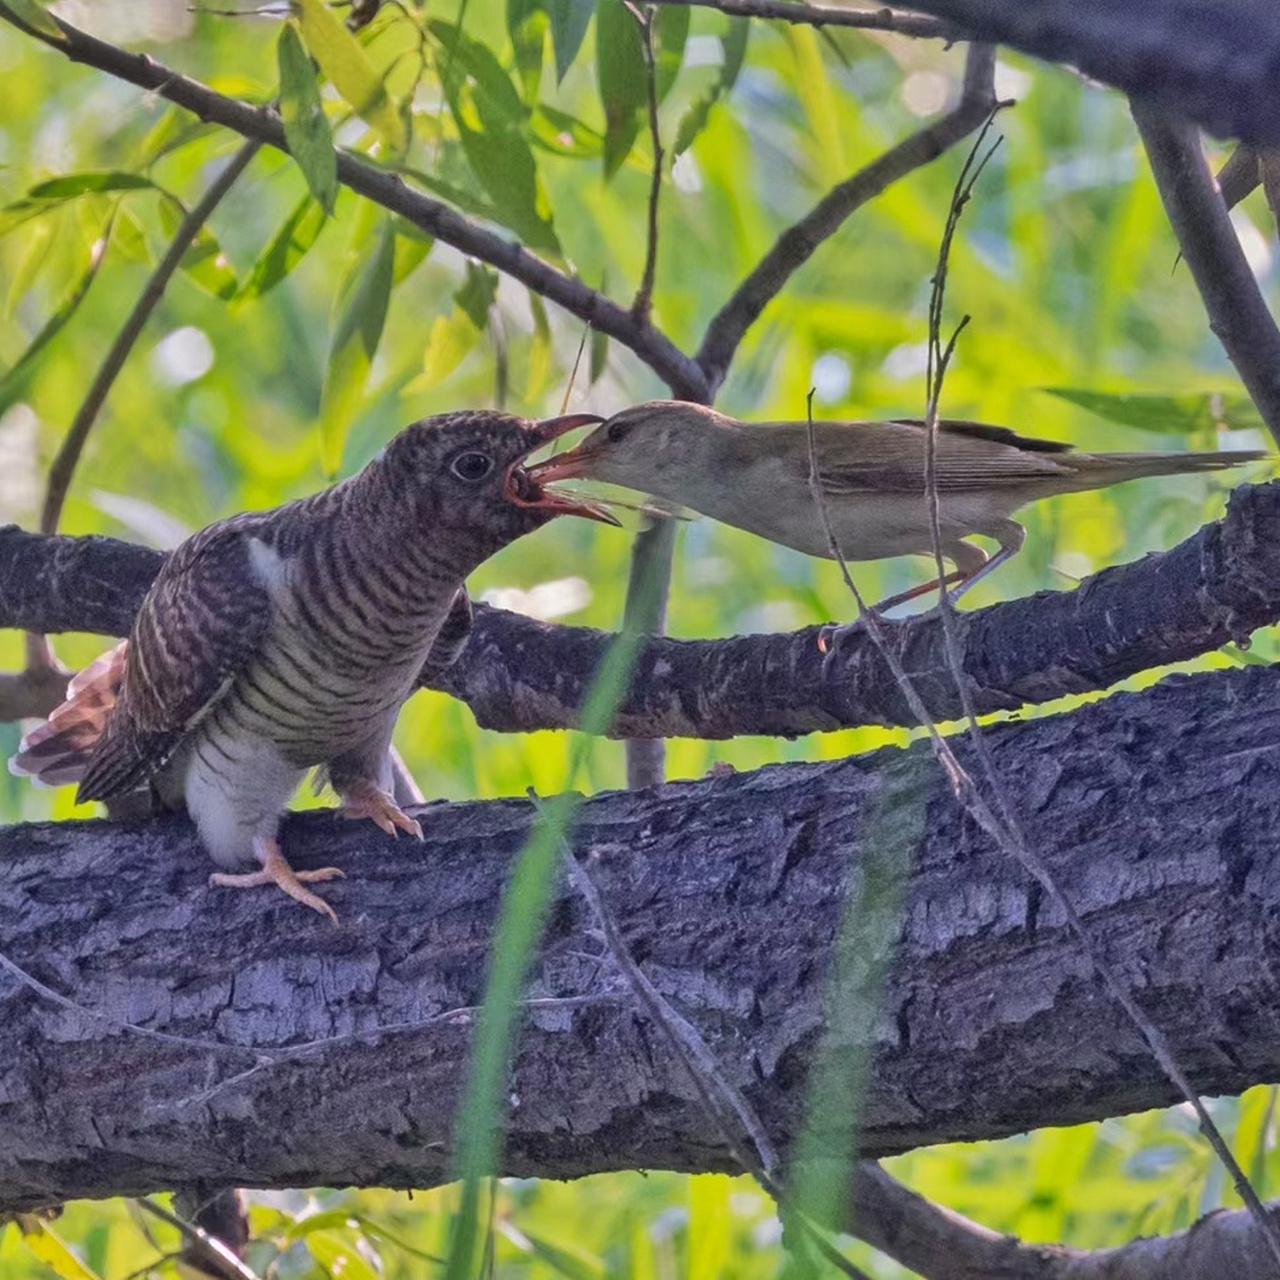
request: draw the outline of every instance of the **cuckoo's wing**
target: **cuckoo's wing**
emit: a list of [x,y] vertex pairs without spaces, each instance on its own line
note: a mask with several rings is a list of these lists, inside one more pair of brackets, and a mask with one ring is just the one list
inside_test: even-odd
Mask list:
[[[887,422],[814,423],[814,441],[824,490],[833,495],[867,492],[900,492],[917,494],[923,492],[926,433],[923,421],[899,420]],[[1067,459],[1071,446],[1022,436],[1009,429],[962,421],[942,421],[937,438],[936,471],[938,491],[961,491],[990,486],[1019,485],[1071,476],[1075,473]],[[808,439],[802,439],[805,467],[807,472]]]
[[191,730],[210,712],[258,650],[271,619],[272,595],[251,549],[264,522],[260,512],[216,523],[187,540],[169,556],[144,600],[129,637],[123,682],[113,713],[91,757],[78,792],[79,801],[108,799],[139,788],[161,769]]

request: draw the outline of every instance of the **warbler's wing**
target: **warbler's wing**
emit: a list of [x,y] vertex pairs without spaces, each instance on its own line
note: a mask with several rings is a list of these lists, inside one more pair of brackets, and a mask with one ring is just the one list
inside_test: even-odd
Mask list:
[[129,638],[123,681],[113,712],[91,756],[77,795],[80,800],[108,799],[139,788],[167,762],[189,732],[213,709],[258,649],[271,619],[272,601],[253,542],[271,557],[258,536],[266,522],[266,513],[252,513],[215,524],[186,540],[166,561],[141,606]]
[[[927,435],[923,421],[906,419],[886,422],[815,422],[813,436],[823,490],[832,495],[874,492],[919,493],[923,491]],[[960,491],[993,486],[1014,486],[1070,476],[1075,470],[1060,456],[1069,453],[1071,446],[1022,436],[1006,428],[962,421],[940,422],[935,459],[935,472],[939,491]],[[808,443],[806,431],[797,437],[806,474],[808,470]],[[797,434],[791,433],[792,448],[796,448]]]

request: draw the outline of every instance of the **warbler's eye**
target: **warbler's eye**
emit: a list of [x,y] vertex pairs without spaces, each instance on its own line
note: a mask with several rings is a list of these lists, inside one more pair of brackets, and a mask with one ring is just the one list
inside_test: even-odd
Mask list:
[[495,462],[489,455],[475,451],[468,451],[459,455],[451,462],[450,469],[453,474],[464,481],[475,482],[482,480],[492,471]]
[[616,443],[620,441],[627,435],[630,430],[630,424],[620,421],[616,421],[609,425],[606,430],[607,438],[610,442]]

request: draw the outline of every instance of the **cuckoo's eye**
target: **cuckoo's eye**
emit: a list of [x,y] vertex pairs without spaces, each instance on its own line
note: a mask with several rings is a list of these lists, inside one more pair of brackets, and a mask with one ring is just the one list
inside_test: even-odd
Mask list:
[[615,421],[608,426],[606,430],[607,439],[612,443],[616,443],[622,440],[630,431],[630,424],[622,421]]
[[483,479],[493,470],[494,462],[489,455],[476,451],[467,451],[456,456],[450,465],[451,472],[460,479],[470,482],[477,482]]

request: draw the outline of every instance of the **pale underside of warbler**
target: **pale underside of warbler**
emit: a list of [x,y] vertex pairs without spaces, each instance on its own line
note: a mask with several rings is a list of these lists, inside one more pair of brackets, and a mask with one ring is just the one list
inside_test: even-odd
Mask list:
[[[368,817],[388,833],[422,831],[390,795],[389,747],[397,715],[424,667],[445,666],[457,656],[470,625],[465,576],[505,545],[563,513],[612,520],[595,505],[544,491],[523,466],[527,454],[566,430],[601,421],[584,413],[537,423],[495,412],[466,411],[426,419],[399,433],[361,473],[322,492],[271,510],[236,515],[203,529],[171,552],[142,604],[129,637],[73,680],[66,701],[25,738],[10,767],[52,785],[78,781],[80,800],[111,800],[148,788],[163,807],[188,809],[206,849],[223,869],[210,883],[239,887],[272,882],[304,904],[336,918],[328,904],[302,884],[341,875],[334,867],[295,874],[280,852],[277,835],[282,809],[310,767],[320,766],[351,817]],[[231,869],[257,862],[259,870],[235,875]]]
[[[927,432],[921,420],[742,423],[706,407],[678,401],[652,401],[626,409],[592,431],[577,447],[532,469],[539,483],[581,477],[633,488],[814,556],[833,558],[829,530],[844,560],[865,561],[910,554],[932,554],[933,542],[925,480]],[[941,421],[937,432],[934,470],[939,501],[940,551],[955,565],[953,598],[1022,547],[1026,532],[1011,515],[1029,502],[1059,494],[1100,488],[1145,476],[1223,469],[1265,457],[1259,452],[1085,454],[1073,452],[1071,445],[1025,437],[1006,428],[962,421]],[[1001,548],[994,557],[967,539],[974,534],[992,537]],[[928,584],[885,603],[898,603],[932,587]],[[810,477],[815,464],[821,501],[815,497]]]

